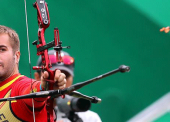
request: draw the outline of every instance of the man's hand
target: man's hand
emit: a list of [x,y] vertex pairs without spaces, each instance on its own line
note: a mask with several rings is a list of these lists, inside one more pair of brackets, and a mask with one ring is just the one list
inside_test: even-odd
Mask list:
[[[54,86],[54,90],[60,89],[64,89],[66,86],[66,76],[63,72],[62,74],[60,70],[56,70],[55,72],[54,79],[54,83],[55,81]],[[46,83],[49,76],[49,73],[46,71],[45,70],[43,74],[42,72],[41,79],[41,87],[45,88]]]

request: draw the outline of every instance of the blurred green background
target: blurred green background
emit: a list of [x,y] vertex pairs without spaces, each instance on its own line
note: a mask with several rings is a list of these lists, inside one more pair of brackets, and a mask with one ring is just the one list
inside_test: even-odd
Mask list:
[[[160,28],[170,25],[170,0],[89,0],[82,1],[80,0],[47,0],[51,22],[50,27],[46,30],[45,35],[46,42],[52,41],[54,37],[53,32],[54,27],[58,27],[60,31],[60,40],[63,41],[63,46],[71,46],[71,49],[67,50],[75,59],[75,74],[74,83],[81,82],[87,80],[104,73],[117,68],[123,64],[127,65],[131,67],[131,71],[125,74],[119,73],[98,81],[79,90],[81,92],[90,96],[97,96],[103,100],[100,104],[93,104],[91,109],[99,114],[103,122],[122,122],[126,121],[166,93],[170,90],[170,83],[169,78],[170,70],[170,34],[167,34],[159,32]],[[6,0],[1,2],[0,12],[1,10],[0,24],[8,26],[16,30],[20,36],[21,46],[20,72],[30,78],[30,70],[28,60],[28,55],[24,5],[24,0]],[[28,23],[30,43],[37,39],[37,32],[38,28],[37,19],[37,11],[32,7],[32,3],[36,0],[27,0]],[[36,61],[38,57],[36,54],[36,47],[30,44],[31,54],[31,66],[36,65]]]

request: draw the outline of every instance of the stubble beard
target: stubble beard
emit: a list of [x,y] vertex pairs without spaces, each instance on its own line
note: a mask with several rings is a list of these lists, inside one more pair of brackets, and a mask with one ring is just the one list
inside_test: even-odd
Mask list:
[[8,65],[8,67],[5,67],[3,63],[0,63],[0,68],[1,66],[0,71],[1,69],[0,74],[0,82],[1,82],[7,79],[14,74],[15,66],[16,65],[13,60],[8,62],[10,62]]

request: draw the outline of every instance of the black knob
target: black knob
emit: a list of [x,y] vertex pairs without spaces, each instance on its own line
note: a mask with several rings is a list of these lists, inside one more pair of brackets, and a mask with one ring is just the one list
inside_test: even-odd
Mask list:
[[38,44],[38,40],[36,40],[32,42],[33,45],[37,45]]
[[125,72],[129,72],[130,71],[130,67],[125,65],[121,65],[119,68],[120,72],[124,73]]

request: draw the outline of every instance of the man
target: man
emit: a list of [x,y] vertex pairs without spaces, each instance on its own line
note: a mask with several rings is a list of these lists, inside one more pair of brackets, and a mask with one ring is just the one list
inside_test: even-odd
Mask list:
[[[51,50],[48,52],[50,60],[52,64],[52,69],[58,69],[66,75],[66,81],[67,79],[66,87],[68,87],[72,85],[73,81],[73,80],[74,72],[73,74],[74,68],[74,58],[70,56],[67,52],[61,51],[61,55],[63,62],[64,63],[55,63],[57,62],[56,59],[55,51],[53,50]],[[76,112],[77,116],[83,120],[83,122],[101,122],[101,120],[97,113],[92,112],[92,111],[89,110],[85,112]],[[65,113],[60,112],[57,106],[55,106],[55,108],[57,111],[57,121],[55,122],[70,122],[70,120],[69,119],[64,116],[66,116]],[[41,71],[38,71],[37,73],[36,71],[34,75],[36,80],[39,80],[41,75]],[[40,57],[37,62],[38,67],[41,63],[41,57]],[[65,96],[68,97],[70,96]],[[59,99],[61,100],[60,97]],[[56,102],[57,104],[57,101]]]
[[[42,74],[41,81],[37,81],[29,78],[20,74],[18,69],[19,65],[20,53],[20,43],[18,35],[14,30],[8,27],[0,25],[0,98],[4,98],[18,96],[28,94],[32,92],[32,90],[38,92],[41,90],[39,89],[44,90],[46,82],[46,78],[47,79],[49,75],[46,71]],[[25,99],[13,101],[10,101],[0,102],[0,121],[3,122],[22,122],[20,121],[29,122],[34,122],[33,116],[35,113],[35,122],[47,122],[47,117],[46,102],[47,98],[38,98],[34,99]],[[61,71],[60,70],[56,70],[54,78],[55,84],[56,87],[57,85],[57,89],[61,89],[65,88],[66,83],[65,74],[61,73]]]

